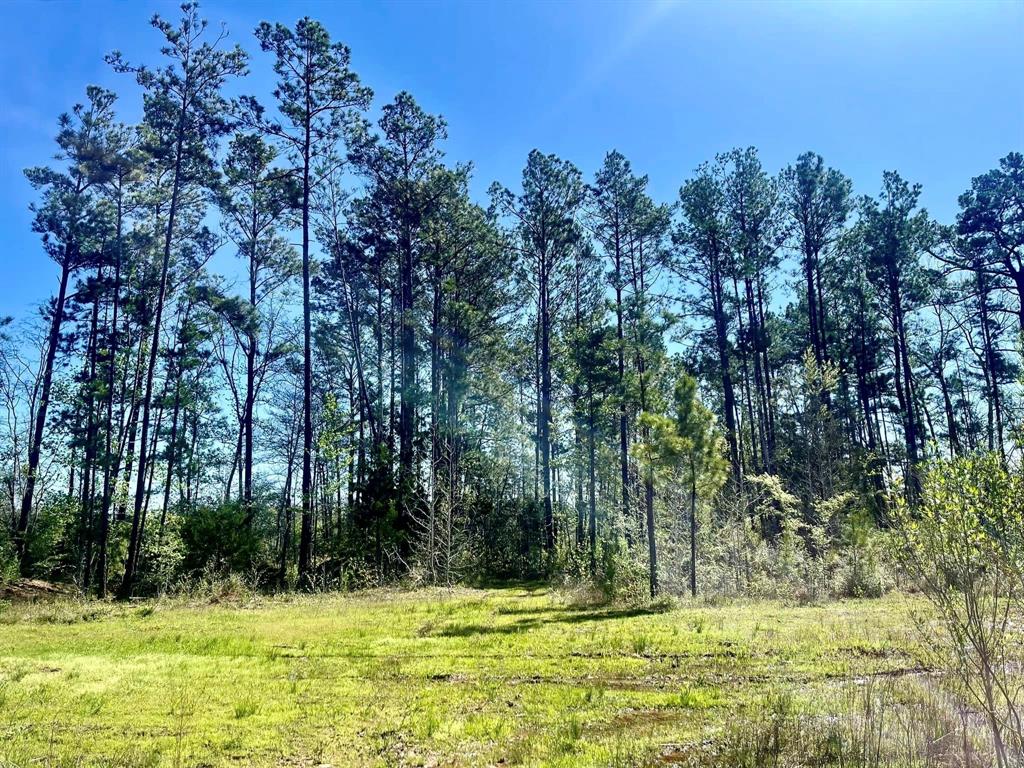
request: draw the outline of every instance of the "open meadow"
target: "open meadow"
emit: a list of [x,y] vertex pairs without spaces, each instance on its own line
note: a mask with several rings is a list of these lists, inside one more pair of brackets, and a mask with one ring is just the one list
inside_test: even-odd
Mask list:
[[[597,604],[540,587],[481,590],[371,591],[363,594],[211,601],[151,601],[127,605],[89,601],[5,605],[0,611],[0,760],[3,766],[253,766],[697,765],[791,765],[876,765],[863,757],[877,741],[893,760],[928,728],[953,732],[959,726],[941,707],[916,654],[912,615],[925,605],[905,596],[809,605],[773,603],[659,604],[643,607]],[[870,709],[884,705],[886,722],[873,722]],[[927,764],[944,765],[940,743]]]
[[717,0],[320,1],[6,0],[0,6],[0,680],[0,768],[586,768],[1024,768],[1024,77],[1024,0]]

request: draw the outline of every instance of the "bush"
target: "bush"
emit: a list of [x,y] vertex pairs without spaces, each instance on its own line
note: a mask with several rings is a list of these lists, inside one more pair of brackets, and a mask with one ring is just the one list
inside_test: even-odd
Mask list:
[[702,528],[703,539],[698,549],[703,560],[699,565],[702,583],[708,584],[705,593],[750,596],[764,598],[805,599],[818,597],[824,586],[824,562],[811,551],[808,541],[812,532],[798,517],[798,500],[786,491],[778,477],[763,475],[746,478],[742,488],[722,493],[718,500],[719,518],[714,524]]
[[854,494],[842,494],[813,503],[809,511],[785,489],[778,477],[764,475],[745,478],[743,487],[722,492],[716,503],[717,518],[701,528],[698,571],[705,593],[805,601],[816,600],[832,596],[851,597],[878,597],[895,586],[886,533],[878,530],[869,512],[858,504]]
[[636,557],[619,541],[601,541],[598,562],[597,585],[608,599],[624,600],[630,602],[643,602],[648,598],[649,592],[648,572],[646,564]]
[[181,518],[180,533],[183,550],[181,566],[187,575],[194,575],[205,572],[223,573],[228,572],[248,573],[261,562],[264,554],[261,538],[254,524],[246,521],[247,510],[237,502],[210,507],[200,507]]
[[[140,594],[160,594],[171,588],[181,572],[185,557],[185,547],[181,535],[181,516],[168,514],[162,531],[159,520],[155,519],[147,523],[144,533],[141,555],[141,561],[136,588]],[[126,533],[130,533],[130,528],[126,528]]]
[[890,537],[876,528],[868,511],[862,509],[850,517],[847,523],[844,546],[837,559],[834,582],[834,592],[843,597],[879,597],[894,587],[894,580],[890,550]]
[[923,627],[938,664],[942,665],[963,694],[983,713],[991,731],[998,766],[1018,765],[1024,758],[1024,741],[1019,710],[1019,680],[1015,679],[1021,661],[1012,656],[1018,618],[1021,611],[1021,565],[1024,561],[1021,511],[1024,506],[1024,483],[1018,475],[1011,475],[996,455],[986,454],[933,463],[924,474],[919,508],[900,503],[895,507],[903,536],[900,554],[905,567],[937,610],[943,632],[937,636],[932,625]]
[[60,497],[47,502],[39,511],[29,530],[27,540],[27,558],[32,576],[56,582],[75,582],[79,576],[83,555],[78,544],[82,540],[81,508],[72,498]]
[[841,768],[937,768],[941,766],[992,765],[984,736],[968,718],[963,719],[958,728],[951,723],[950,709],[953,704],[939,688],[910,679],[869,678],[829,688],[822,698],[797,699],[788,691],[770,693],[764,700],[754,701],[742,716],[731,719],[709,749],[708,759],[698,764],[737,768],[763,768],[769,766],[811,766]]
[[0,531],[0,585],[17,579],[19,572],[18,558],[14,544],[8,531],[5,528]]

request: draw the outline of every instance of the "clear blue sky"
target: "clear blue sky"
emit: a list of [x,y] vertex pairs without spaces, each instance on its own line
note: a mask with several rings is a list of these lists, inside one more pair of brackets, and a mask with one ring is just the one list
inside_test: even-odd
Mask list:
[[[226,21],[232,36],[253,54],[252,74],[236,89],[268,100],[273,78],[268,58],[255,46],[251,29],[262,19],[291,23],[307,14],[324,22],[334,38],[350,44],[354,68],[375,91],[377,107],[403,88],[449,121],[448,157],[476,164],[474,193],[481,198],[493,179],[515,187],[527,153],[534,147],[572,159],[590,177],[607,150],[617,148],[650,177],[654,196],[669,202],[696,165],[733,146],[756,145],[768,169],[777,170],[811,148],[853,178],[857,193],[876,193],[884,169],[895,169],[924,185],[924,202],[937,218],[949,220],[970,177],[986,170],[1010,150],[1024,150],[1024,2],[909,2],[852,0],[828,2],[397,2],[209,2],[201,5],[210,22]],[[121,93],[124,119],[138,119],[138,97],[129,76],[112,74],[102,59],[116,47],[132,62],[158,63],[160,40],[146,22],[154,11],[176,19],[177,3],[0,0],[0,314],[22,316],[54,291],[55,271],[30,229],[31,190],[20,171],[52,156],[56,116],[81,100],[86,84],[99,83]]]

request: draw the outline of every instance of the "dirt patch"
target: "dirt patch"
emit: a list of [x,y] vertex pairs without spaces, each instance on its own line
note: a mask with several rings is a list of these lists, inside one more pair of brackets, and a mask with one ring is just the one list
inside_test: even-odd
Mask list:
[[713,746],[710,742],[706,741],[699,744],[691,744],[677,743],[663,744],[656,758],[657,764],[666,765],[699,765],[713,756]]
[[41,580],[29,579],[19,579],[8,584],[0,585],[0,600],[24,602],[33,602],[49,600],[69,596],[73,593],[64,586]]

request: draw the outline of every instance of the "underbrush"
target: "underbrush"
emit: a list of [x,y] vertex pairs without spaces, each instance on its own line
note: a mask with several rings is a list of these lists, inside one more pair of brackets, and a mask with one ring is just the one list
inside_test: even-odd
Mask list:
[[15,548],[6,526],[0,526],[0,587],[18,577],[18,563]]
[[815,699],[801,701],[789,692],[773,695],[754,706],[744,717],[736,718],[706,752],[690,764],[695,766],[720,765],[736,768],[763,768],[774,765],[789,768],[971,768],[985,768],[995,763],[990,737],[980,715],[946,690],[938,677],[924,673],[901,678],[867,678],[844,684]]

